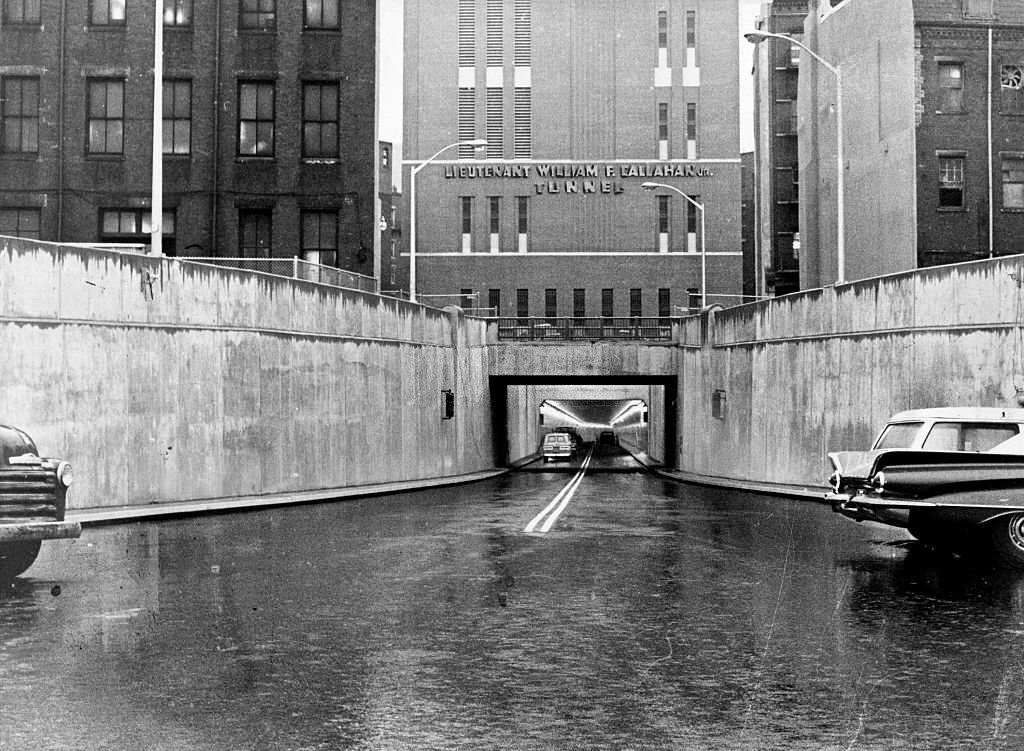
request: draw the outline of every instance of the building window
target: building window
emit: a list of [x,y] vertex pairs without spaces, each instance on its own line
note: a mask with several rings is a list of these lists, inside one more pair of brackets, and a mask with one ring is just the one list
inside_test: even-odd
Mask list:
[[671,288],[658,288],[658,315],[661,317],[670,317],[672,312],[671,309]]
[[339,88],[337,83],[304,83],[303,88],[303,131],[302,154],[303,158],[335,158],[339,156]]
[[472,197],[466,196],[461,197],[461,228],[462,234],[467,235],[472,234]]
[[515,66],[531,66],[532,40],[531,36],[532,26],[532,15],[531,0],[514,0],[513,13],[513,62]]
[[695,204],[700,204],[700,195],[690,195],[692,201],[687,201],[687,234],[692,235],[698,233],[698,216],[699,210]]
[[308,262],[328,266],[338,266],[339,239],[338,226],[338,214],[336,210],[303,210],[301,214],[301,247],[302,259]]
[[696,103],[688,103],[686,107],[686,123],[687,145],[687,159],[697,159],[697,107]]
[[488,290],[488,306],[491,310],[491,314],[496,317],[500,315],[500,289],[492,288]]
[[463,309],[463,310],[476,309],[476,294],[472,288],[461,288],[459,295],[459,307]]
[[87,79],[87,131],[88,135],[87,154],[122,154],[124,142],[124,81],[115,79]]
[[517,316],[521,318],[527,318],[529,315],[529,290],[524,288],[520,288],[516,290],[516,304]]
[[[148,244],[151,240],[152,226],[151,210],[140,208],[109,208],[100,210],[100,242],[112,243]],[[174,256],[176,226],[175,215],[172,210],[167,210],[162,213],[161,229],[163,245],[162,249],[163,255]]]
[[239,256],[247,258],[269,258],[272,254],[272,212],[268,208],[258,210],[240,210],[239,215]]
[[545,291],[545,317],[550,318],[554,318],[558,316],[557,295],[557,289],[551,288],[547,288]]
[[614,314],[614,289],[610,288],[603,288],[601,292],[601,317],[612,317]]
[[669,107],[668,103],[658,103],[657,108],[657,138],[658,158],[663,160],[668,159],[669,139]]
[[1000,70],[1000,110],[1001,114],[1019,115],[1024,114],[1024,65],[1001,65]]
[[586,316],[586,290],[583,288],[574,288],[573,293],[573,316],[577,318],[582,318]]
[[0,235],[37,239],[40,239],[40,210],[36,208],[2,208],[0,212]]
[[163,119],[162,123],[163,143],[163,153],[183,155],[191,153],[190,145],[191,131],[191,98],[192,86],[189,80],[164,80],[163,85]]
[[491,196],[489,199],[489,230],[492,235],[499,233],[500,227],[500,197],[496,196]]
[[692,67],[696,66],[696,15],[695,11],[686,11],[686,67]]
[[629,292],[630,306],[630,317],[636,318],[642,316],[642,288],[631,288]]
[[701,308],[701,297],[699,288],[695,287],[687,288],[687,307],[691,310],[695,310],[699,311]]
[[801,53],[801,47],[796,42],[802,42],[803,40],[803,33],[793,33],[788,35],[797,41],[790,43],[788,53],[787,61],[788,67],[796,69],[799,68]]
[[38,26],[41,22],[41,9],[40,11],[41,0],[4,0],[3,7],[3,20],[5,24],[17,24]]
[[192,22],[193,8],[192,0],[163,0],[163,21],[165,26],[170,27],[185,27],[190,26]]
[[1024,210],[1024,153],[1010,155],[1002,154],[1003,209]]
[[951,156],[939,155],[939,208],[964,208],[964,156]]
[[0,89],[0,126],[2,130],[2,148],[5,153],[39,153],[39,79],[28,77],[4,77]]
[[657,65],[660,69],[668,66],[668,12],[664,10],[660,10],[657,15],[658,58]]
[[329,30],[338,30],[340,26],[340,17],[339,0],[305,0],[304,15],[304,25],[306,29]]
[[275,90],[273,82],[239,82],[238,108],[239,128],[238,153],[242,156],[274,156],[275,120]]
[[239,15],[239,29],[246,30],[273,31],[276,27],[276,0],[240,0]]
[[956,62],[944,62],[938,64],[938,102],[937,110],[941,113],[959,113],[963,111],[963,64]]
[[657,196],[658,214],[658,230],[659,234],[668,234],[670,225],[669,204],[669,196],[663,195]]
[[994,16],[993,9],[993,0],[963,0],[962,12],[964,17],[969,18],[990,18]]
[[524,253],[528,251],[529,211],[529,196],[517,196],[517,215],[518,251]]
[[89,21],[91,26],[124,26],[126,22],[126,0],[90,0]]

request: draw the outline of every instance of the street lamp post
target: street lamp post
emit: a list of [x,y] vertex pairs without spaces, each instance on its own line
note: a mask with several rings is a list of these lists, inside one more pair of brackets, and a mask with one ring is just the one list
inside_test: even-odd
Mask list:
[[703,204],[695,200],[687,194],[674,186],[666,184],[654,182],[645,182],[640,185],[645,190],[651,191],[657,188],[663,188],[677,193],[697,208],[700,214],[700,223],[701,227],[700,234],[701,262],[701,309],[704,310],[707,306],[706,274],[705,215],[705,208]]
[[835,76],[836,86],[837,176],[836,180],[837,200],[837,284],[845,281],[846,254],[845,249],[845,200],[843,115],[842,104],[842,79],[839,67],[829,63],[802,42],[790,36],[778,33],[758,30],[744,34],[745,39],[751,43],[756,44],[768,38],[776,38],[785,40],[799,47]]
[[472,146],[476,148],[487,146],[488,142],[484,139],[473,139],[452,143],[440,149],[431,156],[423,161],[415,162],[410,172],[410,184],[409,188],[410,194],[410,223],[409,268],[409,289],[411,302],[417,302],[416,286],[416,202],[415,181],[418,173],[446,151],[461,146]]

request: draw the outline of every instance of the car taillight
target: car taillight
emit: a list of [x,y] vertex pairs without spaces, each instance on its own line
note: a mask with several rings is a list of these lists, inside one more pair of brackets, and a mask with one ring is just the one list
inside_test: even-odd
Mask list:
[[58,482],[66,488],[70,487],[73,482],[73,473],[71,465],[66,462],[60,462],[57,467],[56,474]]
[[828,481],[830,485],[834,491],[838,492],[841,486],[842,478],[841,474],[837,471],[833,472]]
[[872,487],[878,492],[883,492],[887,479],[884,472],[879,472],[872,478],[871,483]]

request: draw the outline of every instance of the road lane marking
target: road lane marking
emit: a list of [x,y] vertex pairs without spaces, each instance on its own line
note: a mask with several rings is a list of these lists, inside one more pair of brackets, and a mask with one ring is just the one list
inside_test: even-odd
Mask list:
[[548,532],[568,505],[581,482],[589,465],[594,450],[592,446],[579,470],[569,482],[565,485],[548,505],[527,524],[523,531],[528,534],[537,531],[537,526],[541,525],[539,531],[543,533]]

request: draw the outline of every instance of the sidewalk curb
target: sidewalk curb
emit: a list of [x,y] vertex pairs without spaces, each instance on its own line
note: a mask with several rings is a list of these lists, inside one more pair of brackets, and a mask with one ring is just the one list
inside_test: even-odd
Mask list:
[[467,484],[493,478],[507,473],[508,469],[495,469],[464,475],[339,488],[258,495],[145,504],[138,506],[101,507],[85,509],[68,509],[66,520],[78,522],[85,526],[129,521],[260,509],[304,504],[321,503]]

